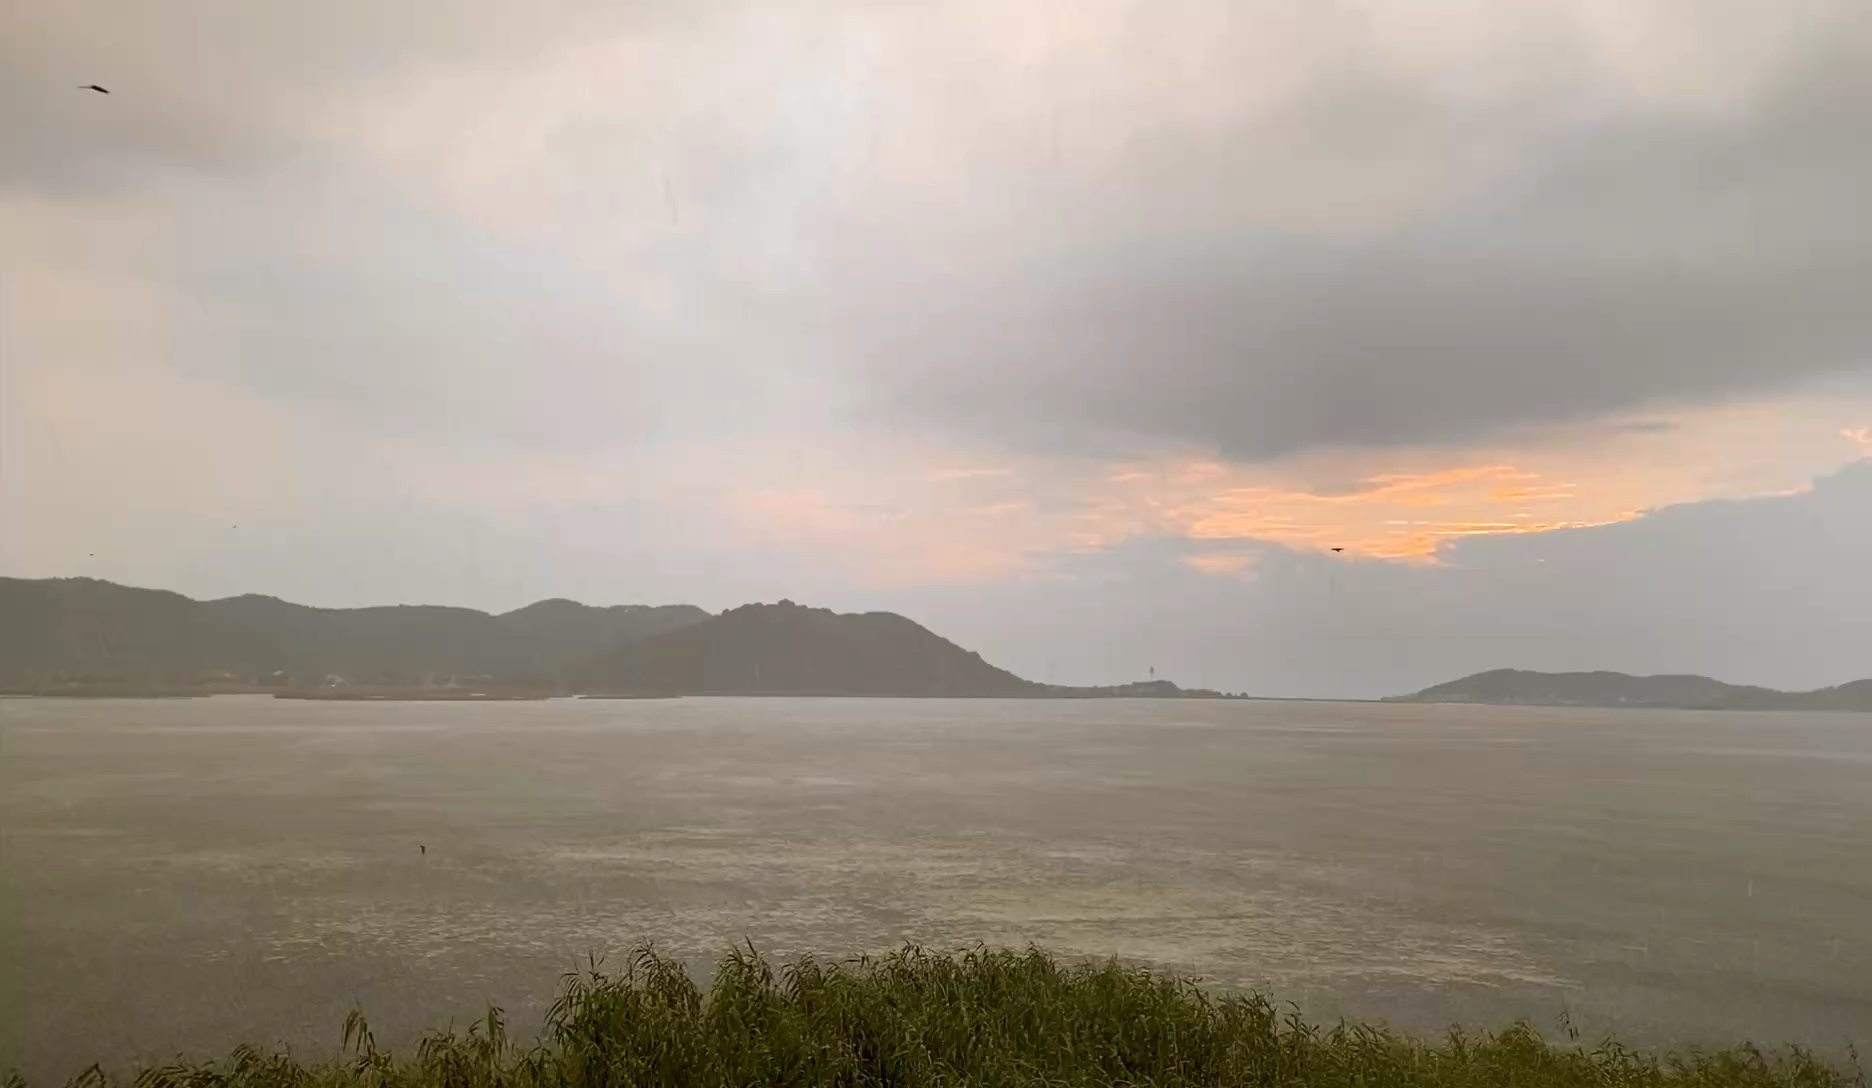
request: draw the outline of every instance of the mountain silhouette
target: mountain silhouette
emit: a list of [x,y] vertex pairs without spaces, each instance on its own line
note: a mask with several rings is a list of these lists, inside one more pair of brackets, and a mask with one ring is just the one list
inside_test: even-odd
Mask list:
[[205,680],[319,684],[334,676],[353,684],[416,685],[457,677],[517,685],[554,686],[566,666],[611,648],[706,619],[709,613],[690,605],[592,607],[565,600],[546,600],[500,616],[465,608],[416,606],[320,609],[255,594],[201,602],[172,592],[128,587],[90,578],[31,580],[0,578],[0,683],[16,687],[78,681],[115,684],[194,683]]
[[1872,711],[1872,678],[1808,692],[1786,692],[1755,686],[1732,685],[1699,675],[1634,676],[1615,672],[1548,673],[1499,668],[1386,700],[1394,702],[1606,707],[1650,707],[1687,709]]
[[677,694],[1017,697],[1044,695],[1049,689],[1002,670],[908,619],[892,613],[842,614],[783,601],[773,604],[749,604],[687,626],[634,642],[593,658],[570,673],[574,686],[591,693],[651,692]]
[[31,580],[0,578],[0,690],[70,694],[181,694],[261,688],[325,697],[438,697],[441,689],[507,689],[511,694],[674,695],[792,695],[1067,698],[1215,698],[1220,692],[1182,689],[1166,679],[1090,688],[1037,684],[999,668],[901,615],[884,612],[842,614],[787,602],[745,605],[714,616],[692,605],[594,607],[563,599],[544,600],[501,615],[454,607],[408,605],[324,610],[257,594],[202,601],[167,591],[129,587],[90,578]]

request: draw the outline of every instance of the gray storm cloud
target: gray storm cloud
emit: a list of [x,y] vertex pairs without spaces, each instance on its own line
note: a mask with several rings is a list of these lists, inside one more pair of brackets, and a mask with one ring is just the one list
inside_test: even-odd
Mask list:
[[[1231,21],[1204,3],[1115,20],[1113,34],[1087,45],[1068,19],[1017,50],[1022,21],[821,6],[782,20],[728,7],[700,14],[559,4],[523,19],[508,6],[346,5],[321,13],[203,1],[185,6],[15,9],[0,57],[0,188],[66,200],[146,189],[163,177],[264,177],[262,215],[221,215],[211,190],[183,223],[189,251],[235,250],[234,264],[269,265],[286,306],[213,268],[175,267],[180,289],[263,312],[222,348],[257,386],[285,393],[341,387],[361,368],[395,392],[435,386],[438,357],[461,356],[457,384],[508,396],[499,372],[562,358],[557,382],[681,355],[625,307],[582,307],[573,327],[553,330],[552,276],[467,283],[445,244],[411,255],[406,227],[367,207],[348,221],[330,191],[370,185],[351,144],[366,120],[440,72],[475,103],[454,120],[464,141],[519,110],[505,82],[607,36],[685,59],[651,75],[601,65],[566,78],[564,110],[548,99],[523,151],[535,180],[501,197],[586,262],[667,279],[679,312],[714,338],[680,357],[685,373],[760,354],[888,426],[968,431],[1036,449],[1114,454],[1145,444],[1198,446],[1250,461],[1310,447],[1454,441],[1629,408],[1777,389],[1872,366],[1872,230],[1859,208],[1872,183],[1872,16],[1851,5],[1808,5],[1769,25],[1788,43],[1750,67],[1735,42],[1699,53],[1705,94],[1688,102],[1631,88],[1719,30],[1738,39],[1719,11],[1678,12],[1656,59],[1599,67],[1545,4],[1507,5],[1483,27],[1503,44],[1476,72],[1401,64],[1360,20],[1271,4]],[[302,214],[309,193],[359,262],[357,281],[300,257],[304,242],[278,226]],[[682,221],[652,244],[613,244],[626,220],[638,237],[665,218]],[[120,85],[108,101],[74,91],[92,78]],[[379,253],[412,275],[385,288]],[[1264,87],[1268,66],[1294,68],[1276,93]],[[487,245],[472,260],[512,263]],[[387,187],[378,202],[422,199]]]
[[[911,225],[884,247],[864,243],[840,254],[825,303],[856,342],[880,409],[987,431],[1013,442],[1111,452],[1141,441],[1193,446],[1252,461],[1316,446],[1456,442],[1646,405],[1671,405],[1773,390],[1872,368],[1872,226],[1859,210],[1872,185],[1872,146],[1859,133],[1872,110],[1872,53],[1863,16],[1793,57],[1744,104],[1692,113],[1637,108],[1508,135],[1478,121],[1474,139],[1513,139],[1517,153],[1483,178],[1378,226],[1339,231],[1245,215],[1214,195],[1218,176],[1252,194],[1254,169],[1292,169],[1261,157],[1251,129],[1226,132],[1191,150],[1114,168],[1151,179],[1062,229],[1009,227],[958,255],[942,246],[944,222]],[[1424,133],[1432,155],[1452,142],[1444,119],[1401,86],[1391,108],[1362,99],[1305,103],[1305,115],[1329,126],[1361,127],[1333,110],[1392,109],[1374,131],[1373,162],[1326,162],[1317,181],[1382,165],[1385,143]]]

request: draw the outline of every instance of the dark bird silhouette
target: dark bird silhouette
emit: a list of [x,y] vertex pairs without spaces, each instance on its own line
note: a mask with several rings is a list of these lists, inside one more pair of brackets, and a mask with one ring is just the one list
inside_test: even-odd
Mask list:
[[1342,553],[1345,549],[1342,547],[1333,547],[1329,549],[1335,553]]
[[84,89],[107,95],[111,93],[108,89],[96,84],[89,84],[81,87],[78,89]]
[[419,851],[424,855],[426,855],[426,845],[422,844],[419,844]]

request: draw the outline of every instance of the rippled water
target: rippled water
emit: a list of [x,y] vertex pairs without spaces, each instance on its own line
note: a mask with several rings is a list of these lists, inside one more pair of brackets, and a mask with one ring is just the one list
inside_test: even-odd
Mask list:
[[345,1009],[362,1002],[385,1037],[475,1015],[490,1000],[533,1022],[565,969],[644,940],[702,963],[743,938],[779,957],[886,949],[908,939],[936,945],[1039,943],[1071,955],[1130,957],[1277,994],[1317,1017],[1375,1014],[1412,1027],[1560,1020],[1642,1042],[1759,1038],[1836,1050],[1872,1039],[1872,716],[1713,714],[1327,704],[704,699],[516,704],[329,704],[232,697],[189,701],[0,701],[0,1063],[60,1078],[88,1061],[223,1051],[240,1038],[330,1051]]

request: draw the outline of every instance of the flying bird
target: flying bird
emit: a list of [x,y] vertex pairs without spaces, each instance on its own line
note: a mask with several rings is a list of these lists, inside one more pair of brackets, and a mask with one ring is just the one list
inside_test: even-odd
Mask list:
[[84,89],[107,95],[111,93],[108,89],[96,84],[89,84],[81,87],[78,89]]
[[1345,549],[1342,547],[1333,547],[1329,549],[1335,553],[1342,553]]

